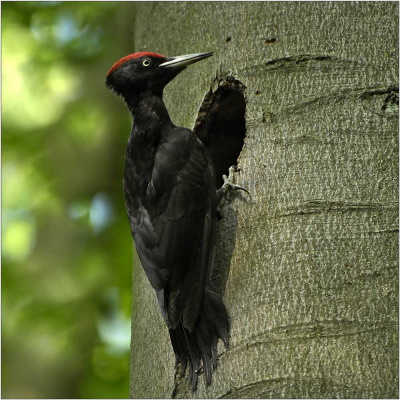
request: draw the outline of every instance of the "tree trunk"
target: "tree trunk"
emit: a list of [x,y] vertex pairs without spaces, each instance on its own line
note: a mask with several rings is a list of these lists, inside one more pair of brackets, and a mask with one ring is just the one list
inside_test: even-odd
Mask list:
[[149,3],[137,3],[135,27],[135,51],[153,51],[170,56],[214,50],[214,57],[188,68],[165,89],[165,101],[175,124],[193,128],[203,100],[211,85],[214,91],[232,76],[246,87],[246,137],[238,163],[237,182],[251,192],[252,202],[235,200],[223,208],[218,234],[215,280],[222,291],[231,319],[231,345],[227,351],[220,342],[218,366],[211,386],[206,388],[201,374],[197,392],[193,395],[185,379],[174,379],[174,358],[167,330],[160,315],[154,294],[137,260],[134,264],[132,329],[131,396],[137,398],[199,397],[204,398],[398,398],[398,292],[397,288],[398,240],[398,4],[393,2],[232,2],[165,2]]

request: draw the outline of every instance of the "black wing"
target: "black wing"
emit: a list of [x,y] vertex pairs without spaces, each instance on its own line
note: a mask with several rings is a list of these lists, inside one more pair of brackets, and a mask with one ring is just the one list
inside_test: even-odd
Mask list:
[[144,196],[140,199],[137,213],[129,213],[131,225],[137,251],[146,274],[155,290],[163,290],[164,308],[168,325],[174,329],[182,318],[184,326],[191,331],[197,319],[204,292],[205,283],[214,254],[216,193],[213,168],[208,152],[192,131],[182,128],[175,128],[158,146],[151,178]]

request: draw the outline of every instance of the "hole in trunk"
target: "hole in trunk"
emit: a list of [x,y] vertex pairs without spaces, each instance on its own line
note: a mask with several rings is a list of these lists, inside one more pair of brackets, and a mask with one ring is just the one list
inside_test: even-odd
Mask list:
[[194,131],[207,148],[211,156],[215,168],[216,176],[216,185],[218,189],[223,183],[222,174],[228,175],[230,166],[237,165],[237,161],[243,146],[246,133],[245,116],[246,103],[244,94],[245,86],[238,81],[231,78],[225,82],[214,92],[211,90],[207,93],[200,109],[199,115],[194,128]]

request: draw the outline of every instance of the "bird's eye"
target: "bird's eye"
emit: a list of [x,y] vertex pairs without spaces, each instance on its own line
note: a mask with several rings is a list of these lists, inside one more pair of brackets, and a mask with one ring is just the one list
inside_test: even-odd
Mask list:
[[142,62],[142,65],[146,67],[150,65],[151,64],[150,60],[146,59],[145,58]]

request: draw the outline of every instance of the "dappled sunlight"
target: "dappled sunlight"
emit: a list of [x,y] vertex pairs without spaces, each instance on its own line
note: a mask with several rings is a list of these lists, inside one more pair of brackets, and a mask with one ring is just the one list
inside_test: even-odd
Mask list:
[[3,240],[2,244],[3,254],[6,257],[16,261],[23,261],[30,253],[33,248],[35,239],[35,224],[29,219],[15,219],[6,225],[3,234],[2,232]]
[[[49,182],[46,181],[39,171],[35,169],[31,162],[27,160],[23,160],[18,164],[15,156],[10,157],[10,153],[3,156],[2,173],[3,183],[2,187],[3,193],[3,206],[6,210],[23,208],[26,209],[31,209],[40,204],[51,201],[49,197],[48,188]],[[12,161],[6,161],[12,158]]]
[[9,398],[128,398],[132,243],[126,217],[122,191],[122,175],[126,136],[117,134],[129,130],[130,122],[124,109],[115,109],[114,100],[104,86],[105,75],[114,60],[116,43],[124,49],[131,37],[121,30],[118,37],[115,33],[115,17],[130,14],[116,10],[131,8],[130,4],[83,2],[2,2],[2,312],[2,395]]
[[[38,69],[36,59],[38,50],[25,28],[20,30],[13,26],[9,29],[3,27],[3,57],[8,60],[3,66],[3,83],[2,87],[3,105],[3,121],[6,126],[13,126],[23,129],[29,129],[46,126],[57,121],[61,116],[67,102],[75,100],[79,93],[77,85],[81,84],[78,73],[64,64],[57,62],[46,67]],[[26,44],[20,48],[20,53],[15,47],[16,40]]]

